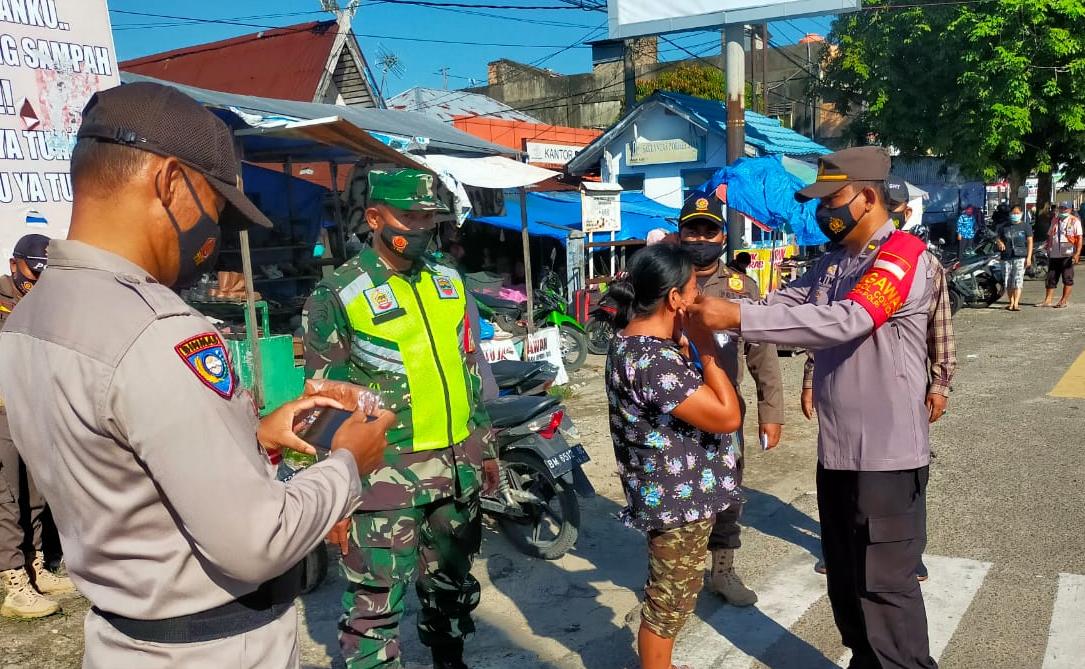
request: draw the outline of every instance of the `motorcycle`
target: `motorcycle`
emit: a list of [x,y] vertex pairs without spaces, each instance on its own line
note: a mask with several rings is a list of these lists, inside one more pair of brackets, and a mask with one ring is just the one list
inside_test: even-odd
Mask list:
[[603,294],[597,306],[591,312],[585,327],[590,352],[597,355],[607,355],[610,343],[614,336],[616,331],[614,320],[617,313],[617,308],[609,298],[607,294]]
[[947,276],[951,310],[955,314],[962,306],[989,306],[1001,297],[1005,289],[1004,281],[1000,279],[1001,269],[994,270],[991,263],[998,263],[998,256],[981,255],[966,257],[963,262],[959,259],[953,260],[947,268]]
[[[536,327],[558,327],[563,365],[569,373],[576,370],[585,364],[589,350],[589,343],[582,325],[570,314],[568,302],[561,293],[560,280],[551,270],[544,270],[540,287],[534,294],[534,323]],[[524,334],[527,329],[521,324],[526,318],[526,303],[509,301],[483,293],[471,291],[483,317],[496,323],[505,330],[517,334]]]
[[484,403],[490,416],[498,449],[501,474],[498,490],[481,498],[482,510],[495,518],[503,534],[521,551],[531,556],[551,560],[561,557],[575,545],[579,533],[580,511],[573,473],[591,459],[579,441],[579,434],[557,398],[549,395],[538,396],[506,395]]

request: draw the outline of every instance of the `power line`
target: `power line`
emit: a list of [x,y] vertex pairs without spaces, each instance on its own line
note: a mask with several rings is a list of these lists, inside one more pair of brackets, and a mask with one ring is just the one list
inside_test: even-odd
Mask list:
[[[601,24],[583,36],[579,38],[574,42],[550,54],[543,56],[528,65],[532,67],[536,67],[564,52],[576,47],[603,29],[605,24]],[[472,94],[471,92],[463,92],[460,96],[449,99],[449,95],[439,97],[415,109],[415,111],[423,111],[437,105],[446,105]],[[525,70],[520,72],[515,76],[501,83],[503,84],[510,83],[527,75],[529,71]]]
[[[398,40],[466,46],[494,46],[512,48],[559,48],[566,50],[573,48],[588,48],[587,45],[578,45],[568,46],[548,44],[544,45],[532,44],[479,42],[405,36],[371,34],[354,32],[354,36],[378,39]],[[183,20],[201,23],[228,25],[269,30],[291,30],[283,27],[237,21],[226,19],[206,19],[194,17],[184,17],[154,14],[143,12],[134,12],[126,10],[110,10],[116,13],[140,15],[166,19]],[[299,32],[311,29],[310,25],[291,32]]]
[[529,10],[542,10],[551,11],[572,10],[585,11],[585,8],[565,5],[510,5],[446,2],[436,2],[428,0],[383,0],[387,3],[401,5],[413,5],[427,7],[482,9]]

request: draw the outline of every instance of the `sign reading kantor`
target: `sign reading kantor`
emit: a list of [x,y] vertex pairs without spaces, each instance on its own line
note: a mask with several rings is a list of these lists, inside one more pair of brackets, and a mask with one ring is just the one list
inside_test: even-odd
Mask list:
[[668,2],[657,0],[608,0],[608,15],[609,37],[615,39],[710,28],[731,24],[842,13],[859,9],[862,0],[686,0]]
[[69,162],[84,105],[96,91],[118,85],[119,81],[106,0],[0,0],[0,259],[8,258],[17,239],[33,231],[53,238],[66,236],[71,213],[72,193]]

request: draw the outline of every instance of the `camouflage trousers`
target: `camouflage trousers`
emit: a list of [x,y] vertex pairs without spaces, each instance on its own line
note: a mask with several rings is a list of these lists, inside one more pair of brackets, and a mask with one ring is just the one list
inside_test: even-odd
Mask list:
[[470,573],[471,563],[481,546],[481,524],[477,491],[464,499],[447,498],[422,506],[383,511],[355,513],[351,527],[349,552],[340,563],[349,586],[343,597],[344,613],[339,622],[339,642],[348,669],[400,668],[399,624],[404,612],[408,586],[414,581],[419,600],[418,629],[422,644],[433,646],[462,640],[475,630],[471,614],[480,601],[480,584]]
[[713,524],[713,518],[689,523],[670,529],[650,532],[648,538],[649,560],[649,576],[645,588],[645,598],[641,612],[642,624],[658,636],[669,639],[675,638],[694,609],[698,595],[703,585],[704,577],[704,558],[708,540]]

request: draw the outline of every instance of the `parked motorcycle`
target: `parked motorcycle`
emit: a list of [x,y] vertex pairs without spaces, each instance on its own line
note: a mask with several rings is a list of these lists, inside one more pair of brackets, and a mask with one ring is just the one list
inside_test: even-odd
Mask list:
[[[560,336],[560,343],[564,366],[569,373],[578,369],[585,363],[589,350],[589,343],[582,325],[570,314],[568,302],[562,294],[560,280],[551,270],[544,270],[540,287],[534,294],[534,326],[539,327],[557,326]],[[501,328],[519,335],[527,331],[522,322],[526,319],[526,302],[514,302],[483,293],[472,291],[482,316],[497,323]]]
[[501,474],[499,488],[495,493],[481,497],[482,510],[497,519],[501,531],[521,552],[543,559],[558,559],[575,545],[580,527],[580,509],[573,476],[574,468],[591,460],[579,439],[579,434],[557,398],[549,395],[537,396],[506,395],[486,403],[498,445]]
[[617,313],[617,308],[607,294],[603,294],[598,304],[591,312],[585,328],[590,352],[597,355],[606,355],[616,331],[614,320]]
[[962,306],[990,306],[1003,295],[1005,288],[1004,281],[1000,278],[1001,269],[993,270],[992,263],[998,263],[998,256],[984,255],[980,256],[967,256],[963,263],[960,259],[953,260],[947,268],[947,276],[951,310],[955,314]]

